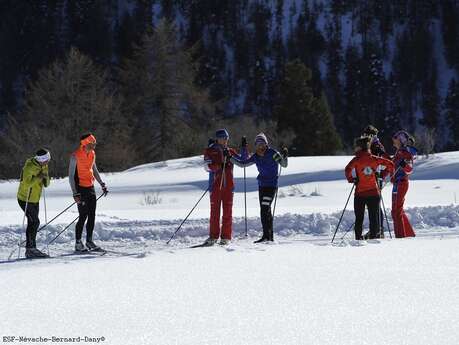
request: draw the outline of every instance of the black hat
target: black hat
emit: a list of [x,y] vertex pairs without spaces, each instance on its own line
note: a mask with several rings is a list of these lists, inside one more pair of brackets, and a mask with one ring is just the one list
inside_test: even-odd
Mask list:
[[374,136],[378,135],[378,129],[372,125],[369,125],[364,129],[363,134],[366,135],[370,136]]
[[370,147],[370,138],[367,136],[361,136],[363,137],[356,138],[354,141],[354,145],[355,147],[359,147],[363,150],[368,150]]

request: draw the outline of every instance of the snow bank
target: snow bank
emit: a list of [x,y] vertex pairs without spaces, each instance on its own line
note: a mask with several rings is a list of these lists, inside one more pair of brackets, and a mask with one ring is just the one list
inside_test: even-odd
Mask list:
[[[126,242],[167,241],[175,231],[181,222],[181,218],[176,220],[163,220],[141,221],[124,220],[107,222],[96,222],[95,239],[104,242]],[[329,236],[333,234],[341,214],[337,212],[332,214],[322,213],[300,214],[283,214],[275,217],[275,236],[286,237],[305,234]],[[435,227],[435,231],[459,228],[459,206],[443,206],[419,207],[408,209],[407,213],[416,231],[428,231]],[[176,241],[187,243],[208,236],[208,219],[191,219],[185,223],[176,236]],[[2,226],[0,230],[0,247],[13,247],[23,232],[21,226]],[[261,234],[261,225],[259,217],[250,217],[248,221],[249,236],[255,237]],[[43,243],[46,234],[49,240],[58,234],[67,224],[62,224],[48,227],[48,234],[44,229],[39,236],[39,241]],[[351,230],[354,222],[353,210],[345,212],[339,232],[341,234],[347,230]],[[244,218],[235,218],[233,222],[233,233],[235,237],[241,237],[245,235],[245,223]],[[74,239],[74,227],[72,226],[56,240],[56,244],[73,243]],[[390,224],[392,229],[393,227],[390,210],[387,210]]]

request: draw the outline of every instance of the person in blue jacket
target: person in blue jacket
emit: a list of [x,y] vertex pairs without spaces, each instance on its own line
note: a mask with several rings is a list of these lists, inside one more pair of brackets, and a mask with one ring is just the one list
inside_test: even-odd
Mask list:
[[278,166],[287,167],[288,163],[288,152],[287,148],[282,148],[282,154],[269,146],[267,138],[265,134],[261,133],[255,137],[255,148],[256,152],[247,159],[240,159],[240,157],[233,156],[231,160],[234,164],[240,167],[246,167],[256,164],[259,174],[257,178],[259,186],[259,199],[261,212],[261,219],[263,230],[263,236],[254,243],[273,241],[273,217],[271,209],[271,205],[277,192],[278,187],[279,171]]

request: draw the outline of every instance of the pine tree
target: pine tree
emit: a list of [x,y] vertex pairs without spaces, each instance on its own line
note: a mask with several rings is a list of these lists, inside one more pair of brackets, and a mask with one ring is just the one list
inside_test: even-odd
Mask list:
[[443,22],[442,20],[442,26],[443,40],[445,48],[445,53],[449,66],[459,68],[459,8],[457,1],[451,0],[445,0],[441,2]]
[[37,81],[29,85],[26,96],[25,108],[18,118],[10,118],[6,150],[12,155],[10,161],[20,162],[39,146],[43,146],[50,149],[54,157],[52,161],[53,173],[59,176],[65,176],[68,171],[68,156],[78,144],[79,137],[85,132],[92,131],[99,138],[98,155],[98,166],[103,170],[115,171],[130,166],[133,160],[132,142],[130,128],[122,114],[120,106],[121,102],[116,90],[109,80],[107,72],[98,67],[87,57],[73,48],[64,60],[56,62],[48,68],[40,71]]
[[[332,21],[327,24],[327,32],[328,40],[326,60],[327,65],[326,84],[327,98],[331,100],[330,104],[334,114],[336,115],[338,120],[342,118],[341,113],[343,110],[343,89],[340,74],[342,69],[343,61],[341,42],[341,30],[340,17],[333,17]],[[344,124],[338,121],[338,128],[342,127]]]
[[384,118],[384,125],[380,127],[380,131],[381,137],[386,138],[390,137],[398,130],[403,127],[401,124],[400,120],[402,116],[402,112],[400,98],[400,92],[397,84],[393,75],[391,74],[388,81],[388,87],[387,110],[387,114]]
[[334,126],[333,121],[333,117],[329,110],[325,96],[323,95],[319,98],[314,97],[310,83],[312,76],[311,70],[298,60],[286,64],[284,75],[285,76],[280,85],[280,100],[275,110],[275,116],[278,122],[278,132],[293,130],[295,134],[295,138],[292,145],[293,152],[297,155],[311,155],[332,154],[341,148],[341,142]]
[[191,56],[192,52],[183,48],[178,40],[175,26],[165,20],[161,20],[152,33],[146,33],[140,46],[135,49],[132,59],[125,60],[121,74],[121,79],[123,86],[123,93],[125,100],[123,109],[126,114],[132,114],[135,126],[136,144],[144,162],[148,162],[173,158],[188,154],[197,154],[202,144],[197,138],[202,130],[206,128],[207,120],[210,116],[206,94],[194,85],[195,75],[194,66]]
[[376,53],[372,53],[369,57],[365,65],[369,67],[367,76],[365,98],[367,106],[369,122],[381,129],[384,125],[384,118],[387,113],[386,104],[387,106],[387,81],[384,74],[382,57]]
[[116,36],[115,37],[115,50],[118,60],[121,61],[126,58],[131,58],[133,53],[134,47],[137,37],[136,27],[134,19],[129,12],[125,12],[122,17],[121,20],[115,29]]
[[111,20],[110,15],[111,9],[109,5],[106,1],[81,0],[73,0],[67,2],[65,17],[67,25],[65,32],[65,41],[68,49],[73,46],[77,48],[85,54],[90,56],[95,61],[105,65],[109,65],[111,60],[113,49],[113,34],[111,28]]
[[251,65],[249,91],[248,97],[253,103],[254,107],[252,111],[260,116],[266,116],[269,108],[268,85],[270,76],[269,75],[268,67],[265,60],[270,54],[270,40],[269,35],[270,29],[270,25],[272,14],[269,8],[261,2],[252,4],[250,22],[253,23],[252,42],[251,60],[250,61]]
[[354,138],[359,135],[362,128],[361,127],[368,122],[367,113],[364,105],[362,81],[363,78],[361,64],[361,57],[357,47],[352,45],[349,45],[346,50],[345,59],[345,65],[344,69],[345,75],[344,98],[345,105],[339,129],[342,136],[347,146],[352,147]]
[[429,129],[437,129],[438,123],[439,125],[440,97],[438,92],[437,79],[437,66],[434,61],[430,70],[429,76],[424,82],[422,88],[422,106],[423,116],[419,123],[421,124]]
[[450,81],[447,95],[444,102],[444,106],[447,123],[449,129],[450,135],[449,134],[450,141],[448,147],[449,149],[454,150],[459,149],[459,84],[454,78]]

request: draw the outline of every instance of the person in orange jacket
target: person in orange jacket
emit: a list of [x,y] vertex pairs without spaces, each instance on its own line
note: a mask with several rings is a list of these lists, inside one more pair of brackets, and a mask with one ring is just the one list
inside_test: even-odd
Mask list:
[[394,223],[394,232],[396,238],[410,237],[414,237],[415,233],[405,213],[404,208],[405,197],[409,188],[409,177],[413,171],[413,165],[417,152],[413,145],[415,140],[405,131],[402,130],[395,133],[392,138],[394,146],[397,150],[393,158],[396,171],[392,179],[393,184],[392,199],[392,216]]
[[388,174],[392,174],[394,170],[394,165],[392,161],[379,157],[375,156],[370,153],[370,137],[360,137],[355,140],[355,156],[348,164],[345,168],[345,175],[349,183],[354,183],[356,187],[354,199],[355,227],[354,229],[356,240],[363,240],[362,233],[363,224],[365,211],[365,207],[368,207],[369,218],[370,222],[370,239],[380,238],[380,218],[379,214],[380,206],[380,195],[381,191],[377,180],[376,173],[380,170],[386,170]]
[[[216,141],[210,144],[206,149],[204,153],[204,160],[210,175],[211,180],[209,182],[211,208],[210,217],[210,231],[209,238],[205,241],[205,245],[213,245],[221,238],[220,244],[225,245],[229,244],[232,238],[232,212],[234,187],[233,170],[234,166],[230,159],[233,156],[237,156],[236,150],[228,146],[229,140],[229,132],[225,129],[220,129],[216,131]],[[220,229],[220,219],[221,209],[223,209],[222,224]],[[246,147],[241,149],[245,151]]]
[[[91,250],[97,251],[102,249],[93,242],[93,233],[95,222],[95,217],[97,200],[94,185],[95,179],[100,185],[105,196],[108,192],[106,185],[102,180],[96,165],[96,159],[95,148],[97,143],[95,136],[89,133],[84,135],[80,138],[80,147],[71,155],[69,167],[69,182],[73,193],[73,197],[78,206],[79,218],[75,228],[75,251],[80,252]],[[81,241],[84,223],[86,222],[86,247]]]
[[[375,127],[370,124],[363,130],[362,136],[370,137],[370,151],[372,155],[390,160],[391,160],[391,156],[387,152],[384,146],[381,142],[378,136],[379,130]],[[384,224],[383,220],[385,214],[381,206],[379,218],[380,216],[380,237],[384,239]],[[377,174],[378,182],[380,188],[382,188],[384,179],[387,177],[387,171],[383,170]],[[369,231],[364,235],[364,239],[370,239],[370,233]]]

